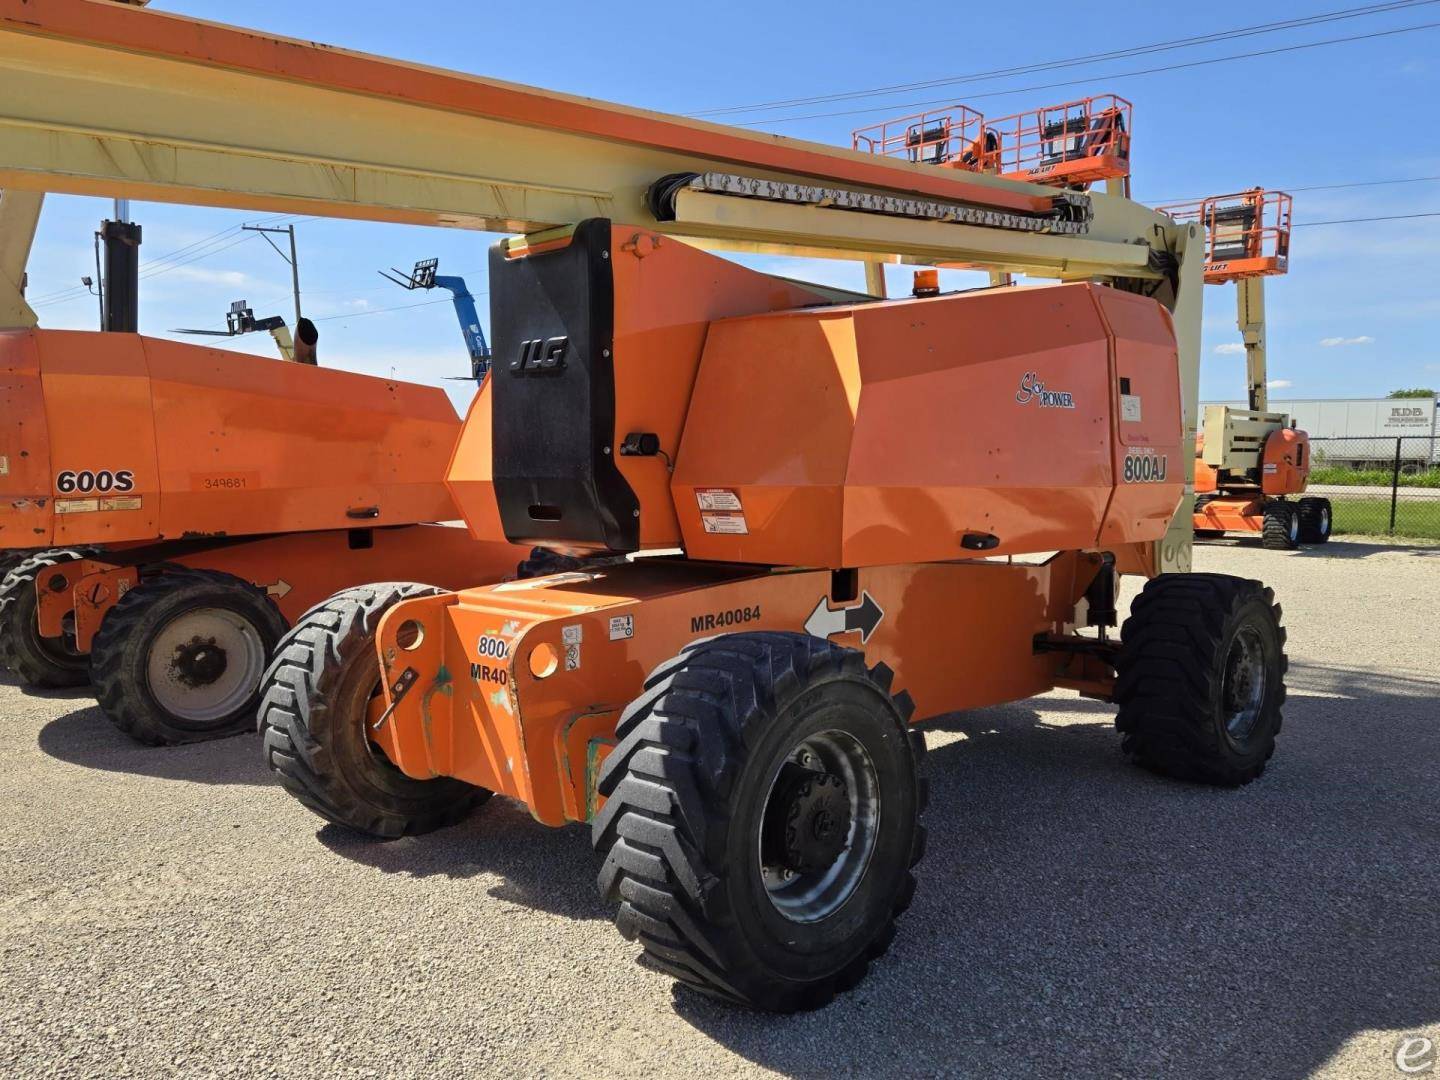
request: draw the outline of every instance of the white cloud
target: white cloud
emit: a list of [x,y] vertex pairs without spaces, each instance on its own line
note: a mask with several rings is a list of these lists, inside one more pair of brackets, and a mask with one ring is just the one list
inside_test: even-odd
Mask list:
[[[173,280],[181,280],[200,284],[217,285],[235,288],[247,288],[255,281],[251,276],[242,272],[230,270],[215,270],[194,266],[180,266],[162,271],[165,276],[171,276]],[[161,276],[158,271],[155,276]]]
[[1213,352],[1218,355],[1239,355],[1245,353],[1245,346],[1241,343],[1226,343],[1215,346]]
[[1284,379],[1274,379],[1267,382],[1267,389],[1275,390],[1276,389],[1286,389],[1293,386],[1293,381]]
[[1362,335],[1354,337],[1329,337],[1320,340],[1319,344],[1323,347],[1341,347],[1371,344],[1375,340],[1372,336]]

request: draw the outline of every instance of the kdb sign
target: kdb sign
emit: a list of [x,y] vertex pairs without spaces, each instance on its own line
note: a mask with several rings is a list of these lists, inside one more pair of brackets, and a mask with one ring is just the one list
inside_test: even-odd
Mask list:
[[1423,405],[1398,405],[1382,408],[1381,427],[1383,431],[1418,432],[1428,434],[1433,428],[1434,403]]

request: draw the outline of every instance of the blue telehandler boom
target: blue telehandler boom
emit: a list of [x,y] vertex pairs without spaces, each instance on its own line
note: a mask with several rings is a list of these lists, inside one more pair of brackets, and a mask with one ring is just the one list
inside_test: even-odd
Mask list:
[[455,312],[459,321],[471,362],[471,376],[477,384],[482,383],[490,367],[491,352],[480,322],[474,298],[470,292],[463,277],[438,275],[438,258],[417,261],[412,272],[407,275],[393,268],[391,272],[380,271],[381,276],[409,290],[430,290],[438,287],[450,291]]

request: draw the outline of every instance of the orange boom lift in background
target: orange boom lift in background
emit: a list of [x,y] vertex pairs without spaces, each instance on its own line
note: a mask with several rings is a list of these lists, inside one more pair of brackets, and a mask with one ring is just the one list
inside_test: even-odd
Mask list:
[[[1231,786],[1256,778],[1273,752],[1284,695],[1284,634],[1272,593],[1257,581],[1191,572],[1190,479],[1203,277],[1201,232],[1121,197],[766,136],[89,0],[0,0],[0,71],[13,87],[0,183],[192,200],[520,232],[490,249],[494,369],[466,416],[447,485],[471,529],[574,559],[566,572],[451,591],[393,583],[343,591],[304,616],[278,648],[260,712],[266,757],[284,786],[327,819],[390,837],[452,822],[494,792],[519,800],[544,824],[590,823],[603,891],[648,964],[716,997],[780,1011],[816,1007],[859,982],[893,937],[924,852],[921,719],[1066,687],[1116,704],[1124,751],[1164,774]],[[731,264],[680,239],[736,250],[982,267],[1047,283],[886,301],[782,280]],[[1119,575],[1149,577],[1117,637]],[[214,141],[233,122],[248,133],[242,147]]]
[[142,741],[174,743],[227,735],[250,727],[261,676],[278,637],[307,609],[344,586],[397,576],[452,583],[512,575],[525,552],[506,543],[476,541],[463,529],[436,524],[456,517],[442,480],[461,425],[443,390],[128,334],[26,329],[0,332],[0,460],[6,463],[0,547],[34,550],[13,568],[0,588],[0,658],[21,681],[39,688],[94,683],[103,709],[121,728]]
[[996,174],[1006,178],[1082,189],[1100,181],[1122,181],[1121,192],[1128,194],[1132,105],[1116,95],[1097,95],[992,120],[961,104],[891,120],[852,132],[853,149],[954,169]]
[[1286,414],[1269,412],[1264,299],[1264,279],[1288,272],[1292,198],[1284,192],[1257,189],[1160,208],[1180,222],[1200,224],[1206,236],[1205,283],[1237,286],[1237,322],[1246,350],[1248,410],[1219,405],[1206,406],[1202,432],[1197,441],[1195,527],[1197,538],[1216,539],[1233,532],[1260,536],[1265,547],[1280,550],[1327,542],[1331,534],[1332,514],[1329,499],[1311,497],[1289,500],[1305,491],[1310,469],[1310,440]]

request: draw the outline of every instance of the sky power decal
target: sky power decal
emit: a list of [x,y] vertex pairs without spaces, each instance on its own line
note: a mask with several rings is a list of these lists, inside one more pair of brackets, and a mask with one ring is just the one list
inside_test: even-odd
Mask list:
[[1041,408],[1055,408],[1072,409],[1076,407],[1071,392],[1047,390],[1035,371],[1024,373],[1021,379],[1019,389],[1016,394],[1016,402],[1024,406],[1033,401]]

